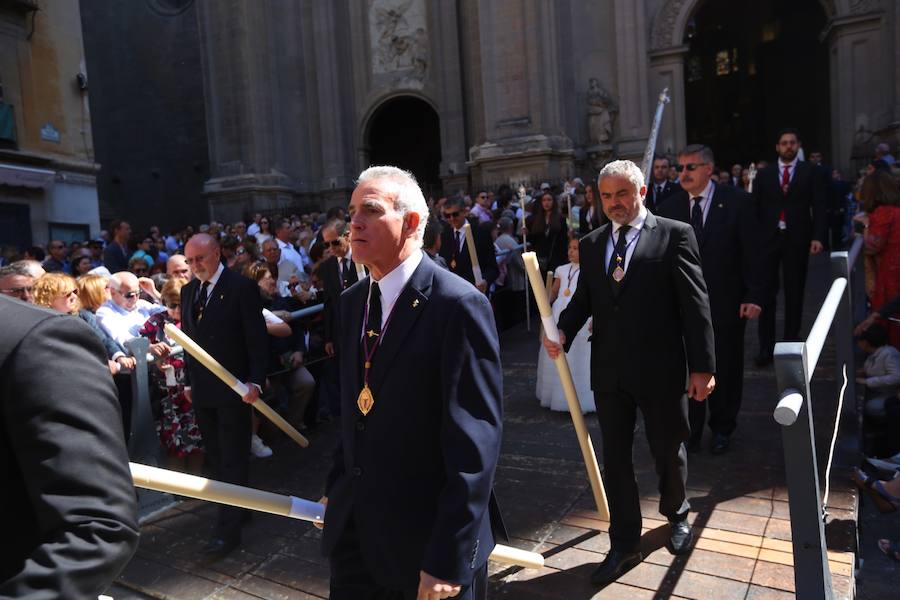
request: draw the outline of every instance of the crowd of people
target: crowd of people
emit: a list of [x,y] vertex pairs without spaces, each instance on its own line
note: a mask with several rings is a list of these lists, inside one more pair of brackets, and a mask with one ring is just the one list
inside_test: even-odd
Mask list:
[[[593,311],[593,285],[608,285],[614,292],[608,309],[617,311],[628,282],[638,290],[643,276],[626,277],[632,259],[645,260],[660,216],[682,222],[696,243],[696,253],[660,253],[660,261],[701,275],[700,283],[689,274],[683,285],[706,288],[711,335],[696,342],[692,388],[709,402],[691,402],[683,431],[688,452],[699,452],[705,428],[711,430],[710,452],[726,453],[737,424],[743,386],[744,332],[748,320],[759,318],[760,351],[754,361],[762,368],[771,362],[776,337],[774,314],[779,287],[784,289],[785,327],[782,339],[798,341],[808,256],[846,247],[856,235],[864,237],[869,316],[857,329],[861,349],[871,355],[858,375],[867,392],[866,414],[882,427],[876,453],[900,465],[900,328],[891,318],[900,302],[900,195],[890,149],[882,148],[853,184],[814,151],[803,161],[800,133],[784,129],[776,141],[777,160],[720,168],[710,147],[691,144],[672,157],[656,156],[646,185],[628,166],[617,165],[607,181],[622,180],[647,190],[640,208],[626,206],[627,190],[612,190],[578,178],[529,188],[506,186],[430,199],[421,242],[425,257],[469,282],[489,300],[497,329],[505,329],[522,320],[528,307],[522,249],[535,251],[541,271],[552,275],[549,295],[564,345],[547,347],[568,352],[582,411],[597,411],[598,346],[615,326],[609,314]],[[127,342],[139,336],[149,339],[155,427],[171,468],[200,473],[205,459],[223,480],[245,482],[249,453],[261,459],[272,455],[255,417],[227,413],[207,391],[196,399],[188,357],[176,353],[164,330],[167,323],[190,331],[211,345],[222,344],[223,332],[242,331],[233,341],[242,366],[254,354],[244,377],[263,398],[267,398],[298,430],[311,429],[340,416],[342,379],[339,363],[346,328],[338,300],[345,290],[368,275],[370,267],[354,260],[347,209],[337,206],[321,214],[255,214],[250,221],[189,226],[164,234],[155,225],[138,237],[126,221],[114,221],[99,238],[77,242],[51,241],[46,248],[4,248],[0,270],[0,293],[84,320],[106,351],[108,373],[117,378],[125,432],[130,430],[129,386],[122,384],[122,374],[136,367]],[[670,425],[651,446],[670,494],[665,514],[672,520],[676,550],[691,545],[683,487],[684,458],[660,450],[681,433],[675,416],[656,414]],[[536,392],[541,405],[554,410],[569,410],[550,361],[541,353]],[[240,540],[241,512],[222,512],[212,551],[232,549]],[[582,274],[584,244],[600,243],[593,231],[605,225],[617,210],[629,218],[614,220],[603,240],[607,260]],[[598,579],[615,575],[635,560],[632,535],[617,527],[619,553]],[[616,442],[630,417],[600,414],[605,444]],[[659,332],[684,317],[669,313],[680,302],[690,307],[689,291],[665,289],[679,300],[660,312]],[[900,507],[900,498],[866,480],[884,502]],[[628,474],[607,457],[607,477],[627,479]],[[246,436],[248,452],[237,458],[229,441]],[[226,302],[252,288],[252,298],[232,307]],[[375,203],[352,204],[351,210],[376,211]],[[602,333],[595,336],[593,318],[603,313]],[[690,327],[704,331],[707,322],[699,315]],[[633,497],[617,497],[619,514]],[[631,403],[638,395],[610,389]],[[265,339],[256,336],[257,324],[264,324]],[[621,381],[621,370],[603,381]],[[655,298],[642,298],[648,312]]]

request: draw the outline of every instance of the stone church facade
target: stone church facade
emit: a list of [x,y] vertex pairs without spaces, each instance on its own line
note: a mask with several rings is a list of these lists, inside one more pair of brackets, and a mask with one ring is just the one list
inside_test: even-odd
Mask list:
[[[194,93],[188,103],[202,114],[206,134],[189,136],[187,142],[207,149],[202,182],[184,184],[208,204],[210,219],[233,220],[252,213],[345,202],[356,175],[382,152],[371,133],[383,109],[400,98],[413,99],[436,114],[440,153],[434,170],[442,191],[593,175],[611,157],[640,158],[645,149],[660,91],[668,87],[669,96],[656,149],[672,153],[690,141],[686,87],[692,84],[690,30],[700,9],[726,0],[230,0],[147,0],[111,10],[141,12],[155,4],[172,9],[151,24],[165,38],[166,28],[184,31],[196,41],[197,77],[182,84],[202,89],[202,104]],[[876,141],[900,142],[900,3],[895,0],[810,0],[823,26],[814,32],[828,66],[823,98],[808,98],[827,107],[818,142],[836,167],[850,169]],[[104,69],[117,55],[106,46],[103,58],[88,48],[88,70]],[[85,23],[86,38],[113,16],[95,11]],[[787,125],[769,110],[766,125],[771,129]],[[108,158],[114,162],[123,150],[109,147]],[[159,74],[158,85],[178,85]],[[779,30],[763,28],[762,35],[777,36]],[[412,131],[409,154],[418,152]]]

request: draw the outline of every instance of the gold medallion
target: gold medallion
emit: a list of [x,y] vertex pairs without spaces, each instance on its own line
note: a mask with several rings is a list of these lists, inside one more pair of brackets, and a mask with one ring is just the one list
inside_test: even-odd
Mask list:
[[571,292],[569,288],[566,288],[564,292],[564,295],[567,297],[571,295]]
[[366,383],[358,396],[357,404],[360,411],[365,416],[370,412],[374,405],[374,398],[372,392]]
[[622,281],[625,276],[625,272],[620,266],[616,266],[612,274],[612,277],[617,283]]

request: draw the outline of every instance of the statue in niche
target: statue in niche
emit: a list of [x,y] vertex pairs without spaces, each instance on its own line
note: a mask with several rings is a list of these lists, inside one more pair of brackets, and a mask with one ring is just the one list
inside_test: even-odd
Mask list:
[[617,107],[609,95],[601,86],[597,78],[590,78],[587,94],[587,109],[590,141],[595,145],[608,144],[612,141],[614,120],[617,112]]
[[374,59],[373,69],[376,74],[401,72],[403,76],[422,81],[426,76],[428,64],[428,39],[426,27],[424,4],[421,0],[370,0],[371,38],[374,42],[372,50]]

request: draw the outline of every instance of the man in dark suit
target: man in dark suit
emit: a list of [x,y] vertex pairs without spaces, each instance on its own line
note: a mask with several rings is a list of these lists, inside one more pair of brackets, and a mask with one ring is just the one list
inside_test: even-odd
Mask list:
[[[692,226],[699,245],[704,279],[707,285],[715,339],[716,363],[716,388],[709,398],[709,426],[712,432],[711,450],[715,455],[727,451],[741,404],[743,383],[744,335],[746,320],[759,316],[764,295],[759,248],[759,229],[752,197],[735,186],[715,184],[711,180],[715,158],[711,149],[702,145],[690,145],[679,153],[676,167],[681,175],[682,191],[666,199],[657,209],[657,215],[681,221]],[[706,403],[691,402],[690,407],[691,436],[688,450],[699,449],[706,418]]]
[[787,129],[780,133],[776,147],[779,158],[776,163],[760,171],[755,180],[753,192],[758,211],[762,237],[763,271],[766,278],[766,296],[759,324],[759,337],[760,353],[755,360],[758,367],[771,363],[775,341],[775,315],[780,269],[783,275],[785,302],[785,340],[799,340],[808,257],[822,252],[827,228],[826,197],[825,182],[814,165],[798,160],[798,154],[801,144],[797,130]]
[[448,226],[444,227],[441,236],[440,256],[443,257],[452,272],[467,280],[485,293],[498,276],[499,272],[491,238],[479,227],[477,219],[469,220],[471,232],[474,237],[475,246],[483,281],[476,283],[472,263],[466,242],[463,228],[468,216],[468,210],[462,197],[455,196],[447,199],[443,207],[443,216]]
[[667,198],[681,191],[681,186],[677,183],[668,179],[668,173],[671,165],[669,159],[663,156],[656,156],[653,161],[651,173],[651,181],[649,185],[645,200],[645,205],[647,209],[654,213],[661,202]]
[[708,297],[694,233],[689,225],[652,215],[642,204],[646,190],[640,169],[632,161],[609,162],[600,173],[598,185],[603,209],[611,221],[580,240],[581,276],[571,302],[558,319],[562,346],[545,338],[544,344],[552,359],[566,349],[589,317],[593,318],[591,349],[591,382],[602,433],[606,488],[609,503],[611,551],[591,577],[593,583],[605,585],[640,563],[641,507],[631,459],[637,409],[641,411],[659,480],[660,510],[671,524],[670,550],[676,555],[689,551],[693,538],[687,518],[689,507],[685,492],[687,455],[684,445],[689,436],[687,396],[703,402],[715,386],[715,352]]
[[137,547],[139,529],[134,489],[130,475],[118,400],[101,342],[81,320],[43,309],[0,295],[0,437],[0,514],[5,515],[3,549],[0,553],[0,598],[96,598],[120,573]]
[[332,600],[391,598],[485,598],[487,559],[494,546],[489,502],[499,450],[502,425],[502,378],[498,340],[490,305],[482,292],[427,259],[420,248],[428,210],[422,193],[411,174],[393,167],[373,167],[363,172],[350,201],[352,251],[370,268],[370,277],[350,287],[341,297],[342,351],[339,358],[342,380],[341,442],[327,484],[323,549],[330,558]]
[[[259,290],[254,282],[227,269],[221,264],[218,243],[208,234],[198,234],[190,238],[185,247],[186,261],[193,271],[195,278],[181,289],[182,330],[217,360],[236,377],[247,384],[249,391],[241,400],[233,391],[204,366],[186,354],[187,378],[190,382],[193,405],[205,448],[205,456],[215,479],[240,485],[248,484],[251,431],[251,404],[257,400],[265,379],[268,355],[268,344]],[[204,550],[208,554],[225,554],[239,545],[243,523],[249,515],[246,510],[220,505],[212,537]]]
[[322,229],[322,243],[331,249],[331,256],[323,261],[318,268],[319,275],[324,287],[325,297],[324,301],[325,305],[324,314],[325,321],[326,351],[327,355],[334,355],[339,338],[340,328],[338,309],[339,298],[343,291],[359,280],[357,264],[352,260],[352,251],[349,240],[350,229],[346,221],[341,218],[329,221]]

